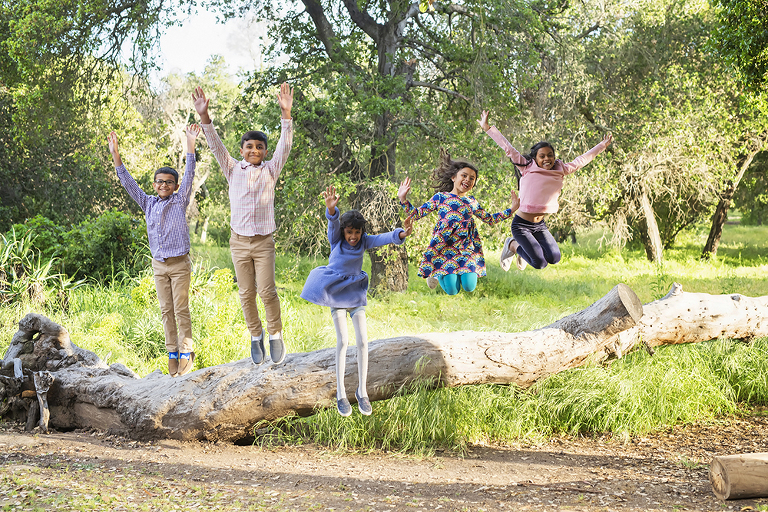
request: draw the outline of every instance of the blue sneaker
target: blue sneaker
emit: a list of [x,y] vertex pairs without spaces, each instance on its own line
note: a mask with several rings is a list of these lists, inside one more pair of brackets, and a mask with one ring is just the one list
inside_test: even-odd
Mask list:
[[337,409],[339,413],[342,417],[347,417],[351,415],[352,411],[350,403],[346,397],[342,399],[337,399]]
[[372,407],[368,397],[360,396],[356,389],[355,394],[359,409],[362,415],[372,415]]
[[263,329],[260,337],[251,336],[251,355],[252,359],[255,364],[260,364],[264,361],[265,351],[264,342],[264,338],[265,334]]

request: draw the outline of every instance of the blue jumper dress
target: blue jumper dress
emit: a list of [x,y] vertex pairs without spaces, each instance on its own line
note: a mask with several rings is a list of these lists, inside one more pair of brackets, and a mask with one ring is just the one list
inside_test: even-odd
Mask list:
[[391,232],[375,235],[363,234],[361,240],[354,247],[345,241],[339,222],[340,211],[337,207],[333,217],[326,208],[326,217],[328,221],[328,238],[331,248],[328,265],[315,268],[310,273],[302,290],[301,297],[308,301],[318,305],[334,308],[353,308],[367,305],[368,275],[362,270],[363,258],[366,250],[389,244],[402,244],[404,239],[400,240],[399,233],[404,230],[398,228]]

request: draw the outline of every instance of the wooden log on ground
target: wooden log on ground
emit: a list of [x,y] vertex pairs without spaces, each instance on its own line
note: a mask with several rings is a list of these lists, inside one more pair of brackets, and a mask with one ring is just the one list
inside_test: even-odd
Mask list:
[[768,453],[752,453],[714,457],[710,465],[709,476],[715,495],[722,500],[730,500],[752,498],[761,498],[768,497]]
[[[768,297],[718,296],[684,293],[678,288],[663,299],[642,307],[635,294],[625,285],[618,285],[594,304],[547,327],[521,333],[473,332],[433,333],[372,341],[369,346],[368,390],[371,400],[385,400],[416,379],[430,379],[435,386],[455,386],[487,383],[514,384],[525,387],[552,374],[581,365],[590,358],[606,356],[606,352],[624,353],[641,341],[651,346],[725,337],[747,338],[768,335]],[[288,355],[283,363],[256,366],[248,359],[199,370],[175,379],[158,370],[140,380],[121,364],[108,365],[85,355],[42,316],[21,320],[20,330],[44,324],[51,333],[36,338],[49,344],[51,356],[40,359],[56,378],[48,394],[53,428],[108,428],[141,439],[160,437],[183,439],[233,440],[250,436],[255,423],[294,414],[307,415],[335,403],[335,348]],[[348,351],[346,380],[348,396],[353,397],[358,378],[354,351]],[[658,323],[678,319],[669,328],[673,335]],[[18,339],[31,339],[35,332],[27,332]],[[728,318],[741,318],[743,323],[731,322]]]
[[639,343],[643,343],[650,347],[673,344],[694,343],[716,339],[727,338],[747,340],[758,337],[768,336],[768,296],[753,298],[738,294],[717,295],[684,292],[681,284],[675,282],[666,296],[643,306],[644,316],[638,323],[620,334],[620,346],[625,353]]

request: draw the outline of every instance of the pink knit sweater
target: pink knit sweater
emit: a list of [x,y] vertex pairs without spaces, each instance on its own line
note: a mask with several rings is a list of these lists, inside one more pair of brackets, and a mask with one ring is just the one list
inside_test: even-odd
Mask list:
[[534,160],[527,164],[525,159],[493,125],[486,133],[490,136],[520,170],[522,174],[519,193],[520,201],[520,206],[518,211],[535,214],[539,213],[548,214],[557,212],[559,207],[558,201],[563,185],[564,177],[587,165],[596,156],[606,149],[607,144],[604,140],[582,155],[578,157],[572,162],[566,163],[557,158],[552,169],[548,170],[539,167]]

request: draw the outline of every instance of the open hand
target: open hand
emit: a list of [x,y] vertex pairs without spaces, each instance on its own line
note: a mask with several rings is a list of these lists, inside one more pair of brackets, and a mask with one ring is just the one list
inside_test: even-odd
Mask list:
[[119,167],[123,164],[119,152],[118,137],[115,131],[111,131],[108,135],[107,140],[110,153],[112,155],[113,163],[115,168]]
[[198,136],[201,130],[200,126],[197,124],[191,124],[187,126],[185,131],[188,139],[190,139],[194,141]]
[[478,123],[483,130],[487,132],[490,128],[490,126],[488,122],[489,112],[490,111],[484,110],[483,109],[480,119],[477,120]]
[[612,143],[613,141],[613,137],[612,133],[608,132],[610,133],[605,134],[603,138],[603,142],[606,142],[606,147]]
[[113,156],[118,155],[119,157],[118,139],[117,135],[115,131],[111,131],[107,138],[109,150]]
[[413,217],[414,216],[410,215],[403,221],[403,225],[404,235],[408,236],[412,233],[413,229]]
[[206,98],[202,88],[198,86],[193,92],[192,97],[195,109],[199,115],[203,124],[210,124],[210,117],[208,112],[209,102],[210,100]]
[[411,179],[407,177],[401,184],[398,191],[397,195],[400,203],[405,204],[407,201],[407,195],[410,191],[411,187]]
[[517,194],[514,189],[511,190],[510,199],[510,207],[513,213],[519,209],[520,204],[520,200]]
[[186,127],[187,151],[189,153],[194,153],[195,147],[195,141],[201,130],[200,126],[197,124],[191,124]]
[[331,185],[326,188],[326,190],[322,192],[326,207],[332,216],[335,212],[335,210],[340,198],[340,197],[336,192],[334,186]]
[[282,118],[287,119],[291,118],[290,113],[292,108],[294,91],[292,87],[287,83],[283,83],[280,87],[279,91],[277,95],[277,100],[282,112]]

